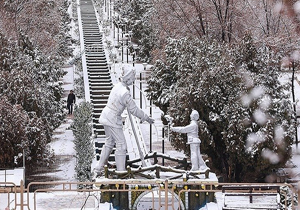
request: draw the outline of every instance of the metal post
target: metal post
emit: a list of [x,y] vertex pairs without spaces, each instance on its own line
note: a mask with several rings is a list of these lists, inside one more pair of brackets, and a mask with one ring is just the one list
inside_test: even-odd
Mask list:
[[165,210],[168,210],[168,179],[166,179],[165,182]]
[[[165,127],[163,125],[162,134],[162,152],[164,155],[164,142],[165,134],[165,130],[164,132]],[[164,156],[162,159],[162,164],[164,167]]]
[[128,45],[128,36],[126,40],[126,44],[127,58],[127,62],[128,64],[129,58],[128,55],[129,57],[128,52],[129,54]]
[[117,25],[118,29],[117,30],[117,36],[118,34],[117,40],[119,44],[119,25]]
[[123,62],[123,30],[122,33],[122,55],[121,53],[122,59],[122,64]]
[[123,64],[123,52],[124,42],[123,44],[124,40],[124,35],[123,24],[121,29],[122,31],[121,39],[122,37],[121,42],[122,40],[121,44],[122,42],[122,55],[121,53],[122,56],[122,60],[121,58]]
[[112,22],[113,26],[113,34],[114,44],[115,42],[115,24],[113,23]]
[[[112,2],[111,16],[111,23],[111,27],[114,27],[112,25],[114,25],[113,21],[115,13],[114,15],[114,2]],[[115,38],[115,37],[114,36],[114,38]]]
[[133,66],[135,66],[135,51],[132,56],[133,60]]
[[21,208],[19,209],[23,210],[24,208],[23,209],[24,205],[24,197],[23,199],[24,193],[24,189],[23,180],[21,180],[20,185],[20,206]]
[[142,72],[140,72],[140,107],[142,110]]
[[[152,152],[152,124],[150,124],[150,152]],[[152,117],[152,101],[150,98],[150,117]]]
[[[111,0],[109,2],[109,18],[111,24],[112,16],[111,4]],[[111,29],[111,25],[110,23],[110,27]]]
[[[298,182],[298,207],[300,204],[300,195],[299,197],[300,193],[300,182]],[[293,202],[292,201],[292,203],[293,203]]]
[[132,87],[133,91],[133,99],[135,99],[135,80],[133,83],[133,89]]
[[120,28],[119,23],[120,17],[118,14],[118,19],[116,23],[118,24],[116,24],[118,29],[117,30],[117,34],[118,35],[117,40],[119,45],[119,26]]
[[107,10],[107,13],[108,21],[110,21],[110,4],[107,0],[107,6],[108,4],[107,8],[108,6]]
[[170,128],[171,122],[169,122],[168,125],[168,140],[170,143]]
[[[6,175],[7,172],[6,171],[8,170],[4,169],[4,174],[5,172],[4,179],[5,183],[7,182],[6,177],[7,179],[7,173]],[[6,184],[5,185],[6,188]]]
[[295,95],[294,80],[295,82],[295,64],[296,63],[292,62],[292,86],[291,90],[292,88],[292,93],[293,107],[295,115],[294,120],[294,124],[296,128],[295,131],[295,137],[296,147],[298,150],[298,141],[297,126],[297,111]]
[[26,173],[25,169],[26,171],[25,166],[25,162],[26,164],[25,160],[26,162],[25,153],[25,149],[23,149],[23,170],[24,168],[23,175],[23,180],[25,180],[25,171]]

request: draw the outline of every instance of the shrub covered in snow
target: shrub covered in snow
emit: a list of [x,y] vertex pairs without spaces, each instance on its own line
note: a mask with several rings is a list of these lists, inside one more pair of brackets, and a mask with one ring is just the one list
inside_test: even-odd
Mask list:
[[74,141],[76,154],[76,163],[75,170],[77,174],[77,179],[82,182],[89,181],[91,176],[91,165],[93,158],[94,154],[94,150],[92,137],[92,107],[90,103],[85,102],[81,102],[78,107],[75,107],[74,114],[74,121],[71,126],[75,139]]

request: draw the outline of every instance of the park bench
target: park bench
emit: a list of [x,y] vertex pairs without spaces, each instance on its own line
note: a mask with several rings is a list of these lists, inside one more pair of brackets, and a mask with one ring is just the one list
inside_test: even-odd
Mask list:
[[231,185],[229,186],[222,186],[222,190],[224,201],[223,210],[252,209],[280,209],[280,186],[272,185]]

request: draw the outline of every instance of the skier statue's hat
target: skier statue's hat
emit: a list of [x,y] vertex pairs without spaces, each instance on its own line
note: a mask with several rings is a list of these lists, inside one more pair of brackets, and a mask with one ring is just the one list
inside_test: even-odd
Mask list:
[[132,77],[135,77],[136,73],[136,72],[135,68],[131,65],[124,65],[122,68],[121,78],[124,82],[125,81]]

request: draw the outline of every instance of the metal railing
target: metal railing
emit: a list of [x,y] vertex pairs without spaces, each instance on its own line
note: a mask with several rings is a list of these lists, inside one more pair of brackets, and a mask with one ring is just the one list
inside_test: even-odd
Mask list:
[[[0,182],[0,189],[1,203],[5,205],[5,197],[7,200],[5,209],[21,209],[19,210],[29,209],[38,210],[37,202],[41,199],[45,199],[44,195],[39,198],[40,193],[49,193],[62,192],[52,199],[59,199],[70,192],[85,193],[95,193],[94,198],[95,203],[94,210],[99,206],[101,201],[100,197],[106,193],[110,193],[112,197],[113,193],[120,192],[126,193],[128,197],[127,203],[130,209],[137,209],[137,204],[147,197],[149,205],[153,208],[159,205],[159,209],[194,209],[189,206],[189,201],[201,196],[210,197],[214,200],[217,193],[224,198],[224,193],[223,188],[233,187],[230,193],[241,193],[237,186],[254,188],[258,191],[253,191],[253,196],[259,193],[264,193],[264,189],[269,189],[287,187],[291,193],[280,191],[280,195],[284,197],[281,209],[297,209],[297,205],[290,201],[295,199],[295,195],[299,194],[300,181],[298,184],[298,191],[291,184],[276,183],[272,184],[264,183],[220,183],[212,181],[200,180],[164,180],[156,179],[152,180],[140,179],[101,179],[101,182],[32,182],[25,188],[22,180],[19,187],[13,183]],[[271,192],[266,191],[266,196]],[[188,196],[194,196],[189,200]],[[219,204],[225,201],[218,201]],[[144,194],[148,196],[143,198]],[[82,210],[85,205],[83,203]],[[77,195],[74,195],[74,200]]]

